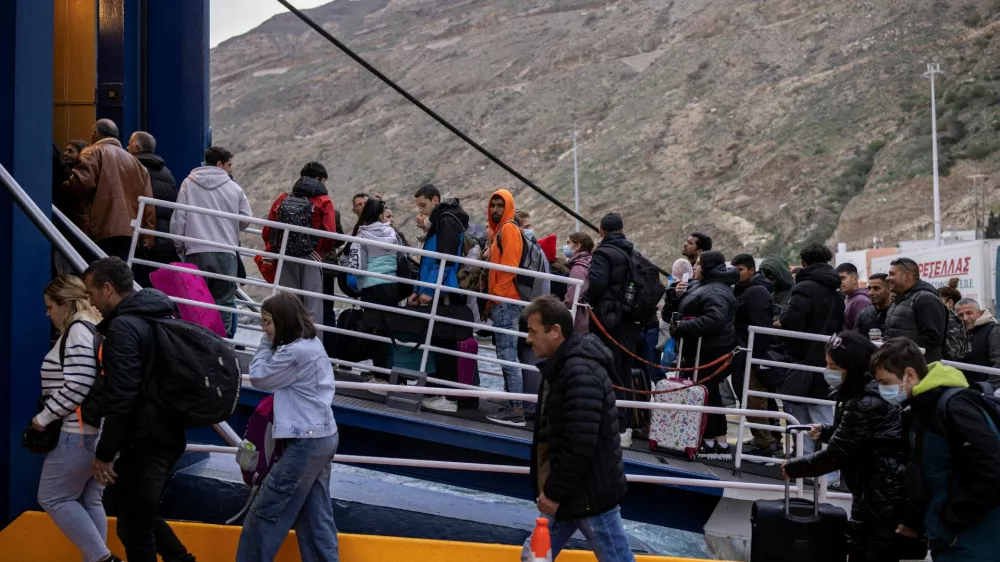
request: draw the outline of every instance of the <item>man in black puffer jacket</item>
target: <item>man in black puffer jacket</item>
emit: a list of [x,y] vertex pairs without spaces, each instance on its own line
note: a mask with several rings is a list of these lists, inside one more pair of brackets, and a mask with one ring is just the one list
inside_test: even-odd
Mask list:
[[[843,326],[845,306],[844,299],[837,294],[841,284],[840,276],[829,263],[833,258],[832,252],[822,244],[814,243],[806,246],[800,253],[803,269],[799,272],[786,309],[780,319],[780,327],[785,330],[830,336],[840,332]],[[829,398],[830,389],[820,373],[804,371],[788,371],[780,385],[779,392],[783,394],[822,399]],[[826,365],[824,343],[785,337],[784,344],[788,361],[799,364],[822,367]],[[802,423],[833,423],[833,409],[826,406],[785,401],[787,412],[793,415]],[[804,452],[808,454],[814,450],[814,442],[806,440]]]
[[[148,171],[152,188],[153,197],[158,200],[174,203],[177,198],[177,185],[174,177],[162,158],[155,154],[156,142],[152,135],[143,131],[137,131],[131,135],[127,149]],[[173,241],[162,237],[155,237],[153,249],[146,251],[146,259],[162,263],[170,263],[180,261],[175,249]],[[174,210],[165,206],[155,205],[156,232],[169,233],[170,221]],[[151,269],[145,266],[135,266],[136,280],[143,287],[151,286],[148,279]],[[136,250],[142,252],[141,247]]]
[[[624,388],[632,388],[631,376],[634,359],[615,344],[617,342],[634,354],[637,350],[641,326],[625,317],[623,309],[625,285],[628,279],[630,266],[633,255],[633,244],[625,237],[622,217],[615,213],[608,213],[602,219],[600,226],[601,241],[593,255],[588,274],[588,286],[585,297],[603,328],[611,335],[610,340],[592,320],[589,332],[598,336],[614,356],[614,367],[608,373],[615,385]],[[623,408],[619,410],[619,428],[626,447],[631,444],[632,426],[632,411]],[[619,391],[618,398],[624,400],[636,400],[633,394]]]
[[[701,253],[695,266],[694,277],[698,284],[681,290],[677,308],[683,320],[671,327],[671,336],[684,343],[682,361],[685,366],[694,366],[696,357],[700,365],[708,364],[734,350],[738,342],[734,324],[736,309],[736,301],[732,288],[739,280],[739,271],[728,266],[722,253],[714,251]],[[732,456],[727,439],[728,426],[724,415],[709,414],[705,425],[704,440],[698,452],[699,457],[718,460],[731,460]],[[715,372],[716,366],[699,371],[699,383],[705,378],[704,385],[708,392],[708,406],[723,407],[720,385],[729,375],[731,366],[711,379],[706,379]],[[701,343],[699,356],[697,344],[700,338]]]
[[97,329],[104,337],[102,352],[103,383],[94,385],[95,402],[88,399],[83,406],[83,416],[88,424],[94,424],[92,411],[88,407],[96,406],[98,418],[104,417],[93,468],[95,478],[102,484],[114,484],[120,499],[117,532],[130,562],[156,562],[158,552],[166,562],[194,562],[193,558],[158,514],[161,495],[171,476],[174,465],[184,453],[187,444],[185,426],[164,413],[148,399],[146,392],[153,368],[155,329],[146,318],[176,316],[176,307],[164,293],[153,289],[133,290],[133,277],[127,264],[117,257],[99,259],[88,267],[83,276],[93,305],[101,312],[103,319]]
[[889,288],[895,298],[886,315],[884,339],[904,337],[912,340],[925,350],[925,358],[928,363],[943,360],[943,348],[948,312],[941,300],[936,289],[927,282],[920,279],[918,263],[909,258],[900,258],[892,261],[887,278]]
[[[614,367],[612,355],[595,335],[574,333],[572,316],[561,301],[550,294],[536,299],[523,310],[528,323],[528,341],[538,358],[544,359],[538,397],[538,415],[534,430],[530,469],[539,511],[550,520],[552,559],[556,559],[561,549],[577,529],[591,531],[585,534],[599,562],[634,560],[621,519],[619,505],[627,490],[617,422],[616,398],[608,372]],[[530,536],[524,546],[524,555],[531,560]]]

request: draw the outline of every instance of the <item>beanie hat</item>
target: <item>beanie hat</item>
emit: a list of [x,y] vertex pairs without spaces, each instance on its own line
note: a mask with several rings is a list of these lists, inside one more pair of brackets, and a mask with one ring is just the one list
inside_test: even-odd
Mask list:
[[726,263],[725,257],[721,252],[713,251],[705,252],[700,254],[699,258],[703,272],[708,272],[713,270],[717,267]]
[[556,250],[558,238],[556,234],[552,234],[550,235],[538,240],[538,243],[549,262],[556,260]]
[[600,223],[600,229],[604,232],[616,232],[624,229],[624,223],[622,218],[618,213],[610,212],[605,214]]

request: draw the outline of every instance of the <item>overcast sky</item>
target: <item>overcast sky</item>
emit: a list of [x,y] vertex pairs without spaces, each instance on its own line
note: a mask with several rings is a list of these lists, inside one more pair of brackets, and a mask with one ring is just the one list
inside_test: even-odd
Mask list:
[[[210,0],[210,24],[211,46],[214,47],[227,39],[247,32],[256,27],[274,15],[288,11],[277,0]],[[300,9],[308,9],[328,3],[332,0],[291,0],[292,5]]]

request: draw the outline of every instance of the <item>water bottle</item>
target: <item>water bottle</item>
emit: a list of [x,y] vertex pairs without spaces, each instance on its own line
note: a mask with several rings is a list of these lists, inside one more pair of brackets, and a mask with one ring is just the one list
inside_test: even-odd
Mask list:
[[882,342],[882,331],[876,328],[874,328],[869,331],[869,337],[870,341],[877,344]]
[[624,308],[629,311],[633,310],[635,306],[636,288],[634,283],[630,282],[625,289],[624,296]]

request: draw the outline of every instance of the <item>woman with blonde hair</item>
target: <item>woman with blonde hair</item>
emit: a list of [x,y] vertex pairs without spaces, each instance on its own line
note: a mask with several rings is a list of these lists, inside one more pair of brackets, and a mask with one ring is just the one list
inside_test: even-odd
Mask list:
[[61,430],[56,447],[46,455],[40,479],[37,497],[39,503],[65,535],[81,550],[85,562],[104,562],[119,561],[106,546],[107,522],[103,502],[103,486],[94,479],[92,469],[99,430],[84,423],[80,417],[79,407],[89,393],[97,375],[96,325],[101,321],[101,315],[90,304],[88,293],[82,280],[76,276],[64,275],[56,278],[44,289],[44,299],[48,315],[61,335],[44,359],[41,370],[43,406],[31,423],[36,430],[42,431],[51,424],[61,424]]

